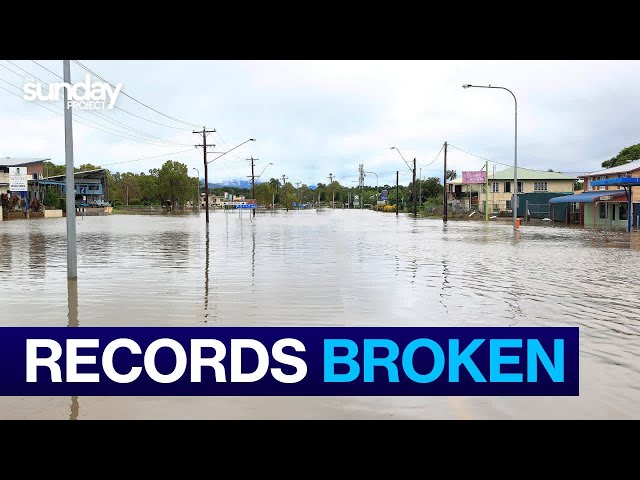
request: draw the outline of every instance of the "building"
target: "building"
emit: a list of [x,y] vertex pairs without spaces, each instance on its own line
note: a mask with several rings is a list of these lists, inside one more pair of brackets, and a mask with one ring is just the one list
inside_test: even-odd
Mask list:
[[[485,202],[488,201],[490,214],[499,214],[505,212],[512,212],[512,205],[514,189],[514,168],[509,168],[496,172],[490,173],[488,178],[489,194],[485,194],[485,184],[464,184],[461,178],[451,181],[447,181],[448,201],[454,208],[458,205],[464,210],[475,209],[483,213],[485,212]],[[518,181],[518,194],[526,194],[519,198],[520,202],[518,210],[518,216],[524,216],[524,197],[534,193],[539,194],[556,193],[569,194],[573,193],[576,178],[562,173],[528,169],[519,167],[517,171]]]
[[[615,179],[626,178],[640,178],[640,159],[626,164],[578,176],[583,182],[583,190],[575,195],[548,200],[552,209],[569,202],[579,206],[579,218],[577,222],[581,225],[590,225],[596,227],[628,227],[631,219],[631,226],[639,227],[640,223],[640,188],[630,188],[631,194],[631,213],[629,206],[629,198],[623,181],[619,184],[615,184]],[[611,185],[591,185],[595,181],[606,181]],[[567,218],[555,217],[555,221],[567,222]]]
[[[109,198],[107,176],[105,168],[85,171],[74,173],[75,200],[77,205],[83,207],[103,204],[108,202]],[[43,199],[47,189],[55,188],[60,191],[61,196],[66,196],[66,175],[58,175],[29,181],[30,199],[34,196]]]
[[10,192],[9,187],[9,167],[25,167],[30,181],[43,178],[43,162],[51,160],[47,158],[16,158],[7,157],[3,158],[0,158],[0,194],[5,194]]

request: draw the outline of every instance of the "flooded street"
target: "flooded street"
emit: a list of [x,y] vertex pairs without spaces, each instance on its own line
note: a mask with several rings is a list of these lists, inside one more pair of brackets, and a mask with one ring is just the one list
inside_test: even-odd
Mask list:
[[525,225],[514,235],[512,224],[414,219],[407,215],[354,210],[265,212],[252,218],[249,212],[213,212],[208,230],[202,215],[119,215],[77,218],[78,266],[77,291],[66,287],[66,219],[0,221],[0,325],[5,326],[330,326],[580,326],[580,397],[72,397],[0,397],[0,419],[129,419],[298,418],[481,419],[640,418],[640,286],[635,268],[640,262],[640,233]]

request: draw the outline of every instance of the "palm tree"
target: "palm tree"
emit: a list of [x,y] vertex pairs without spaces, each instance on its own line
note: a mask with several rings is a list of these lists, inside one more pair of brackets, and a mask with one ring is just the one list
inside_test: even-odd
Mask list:
[[451,181],[456,179],[457,178],[457,174],[456,170],[447,170],[446,175],[447,180],[449,180]]

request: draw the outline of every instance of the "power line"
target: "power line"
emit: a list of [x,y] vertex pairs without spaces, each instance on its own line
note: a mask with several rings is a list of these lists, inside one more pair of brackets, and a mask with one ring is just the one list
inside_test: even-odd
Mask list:
[[[114,109],[119,110],[127,114],[148,122],[158,125],[183,131],[189,131],[192,129],[188,128],[178,127],[155,121],[141,116],[131,112],[121,107],[114,105]],[[35,61],[31,60],[32,62],[51,73],[59,79],[63,79],[62,77],[46,67]]]
[[[129,140],[153,145],[170,146],[186,146],[190,144],[184,144],[168,141],[156,136],[160,141],[160,142],[147,138],[141,138],[135,135],[120,131],[108,126],[100,124],[81,115],[80,112],[76,112],[75,116],[87,122],[89,122],[94,125],[91,125],[78,121],[79,123],[116,136]],[[10,82],[0,77],[0,80],[8,84],[21,91],[24,91],[21,87]],[[81,113],[91,113],[95,114],[96,112],[87,111]],[[24,100],[25,99],[21,96],[17,94],[15,95]],[[57,106],[64,110],[64,106]],[[35,104],[40,105],[36,102],[29,102]],[[0,64],[0,66],[7,68],[6,66]]]
[[[149,106],[133,97],[122,90],[120,90],[120,94],[121,93],[129,98],[151,110],[165,117],[182,124],[187,125],[194,127],[198,127],[200,125],[189,122],[187,122],[161,112],[154,108]],[[81,63],[75,60],[72,61],[92,75],[96,77],[115,88],[112,84],[87,67]]]
[[193,148],[189,149],[180,151],[148,157],[139,158],[137,159],[118,162],[111,163],[107,164],[102,164],[100,165],[101,167],[121,164],[126,163],[130,163],[140,161],[157,158],[166,156],[177,155],[179,154],[197,150],[196,148]]
[[421,167],[425,167],[430,165],[434,163],[440,155],[442,152],[444,148],[444,144],[443,144],[439,152],[436,156],[432,161],[425,165],[420,165]]
[[[128,130],[132,130],[137,132],[145,136],[157,139],[164,143],[171,144],[178,146],[187,146],[188,144],[173,142],[137,129],[133,127],[118,121],[110,119],[107,116],[100,112],[94,111],[88,111],[85,113],[91,114],[108,122],[117,125],[123,125],[127,130],[123,133],[128,134]],[[8,59],[7,61],[26,74],[36,79],[42,83],[49,83],[34,75],[33,73],[22,68]],[[20,75],[9,69],[5,66],[0,64],[4,68],[18,75]],[[52,73],[50,69],[45,69]],[[49,89],[47,87],[47,94]],[[82,90],[85,90],[83,86]]]
[[[103,125],[98,124],[80,115],[77,112],[73,121],[91,128],[132,141],[153,145],[168,146],[176,146],[173,144],[169,144],[149,141],[133,136],[125,136],[116,131],[114,132],[104,129],[106,128],[110,128]],[[59,115],[64,116],[64,113],[55,110],[44,106],[36,102],[28,102],[33,105],[36,105]],[[22,91],[20,87],[0,77],[0,80]],[[24,101],[24,98],[20,95],[13,92],[5,88],[2,89],[16,96]],[[84,123],[89,122],[91,123]]]

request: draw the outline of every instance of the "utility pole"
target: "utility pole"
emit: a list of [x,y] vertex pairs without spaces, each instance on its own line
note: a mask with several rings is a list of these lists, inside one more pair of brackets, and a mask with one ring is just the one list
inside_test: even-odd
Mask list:
[[[64,115],[65,137],[65,151],[66,173],[65,177],[66,191],[66,217],[67,239],[67,279],[72,280],[77,279],[77,260],[76,237],[76,216],[75,195],[73,145],[72,122],[72,113],[71,106],[68,105],[68,91],[65,87],[64,92]],[[63,74],[64,80],[67,84],[71,84],[70,65],[70,60],[63,60]]]
[[361,210],[363,210],[364,204],[364,195],[363,191],[364,187],[364,165],[360,163],[359,168],[359,185],[361,189],[361,197],[360,202]]
[[286,190],[285,185],[286,187],[286,180],[289,178],[284,175],[283,173],[282,178],[283,182],[282,184],[285,197],[285,207],[288,211],[287,199]]
[[[485,176],[486,174],[485,183],[485,222],[488,222],[489,218],[488,197],[488,184],[489,186],[488,179],[488,161],[486,161],[485,164]],[[525,219],[526,217],[526,211],[525,213]]]
[[331,172],[328,177],[329,178],[332,192],[332,208],[336,207],[335,206],[335,197],[333,185],[333,175]]
[[[254,169],[255,161],[259,160],[260,159],[255,159],[252,157],[248,159],[247,160],[247,161],[251,161],[251,170],[252,172],[250,177],[252,181],[252,196],[254,200],[255,202],[256,200],[256,208],[257,206],[257,201],[255,195],[255,180]],[[255,218],[256,211],[255,213],[255,208],[251,209],[253,210],[252,214]]]
[[443,183],[444,181],[443,190],[443,197],[444,201],[443,208],[443,222],[447,222],[448,218],[447,211],[448,210],[447,205],[447,148],[447,141],[444,144],[444,172]]
[[396,216],[398,215],[399,209],[399,171],[397,171],[396,178]]
[[[191,133],[201,134],[203,143],[200,145],[196,145],[196,147],[203,147],[204,173],[205,189],[206,219],[206,223],[209,224],[209,198],[208,175],[207,150],[207,146],[206,139],[208,133],[212,133],[217,131],[215,129],[211,130],[206,130],[206,127],[203,127],[202,131],[194,131]],[[209,145],[211,146],[215,148],[215,145]]]
[[416,177],[416,158],[414,158],[413,161],[413,213],[414,217],[417,217],[417,198]]
[[421,189],[422,187],[422,175],[421,173],[422,167],[420,168],[419,179],[419,203],[421,207],[422,205]]

